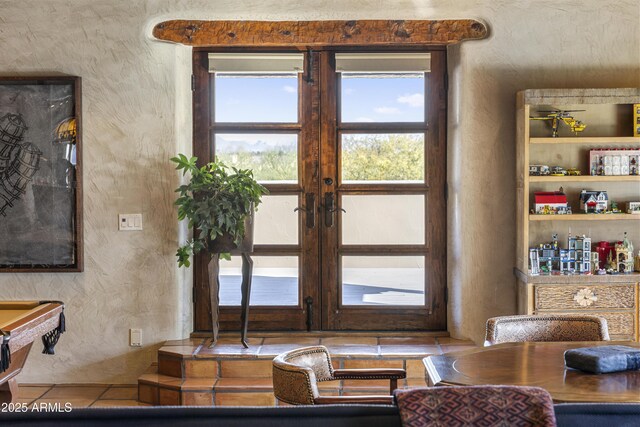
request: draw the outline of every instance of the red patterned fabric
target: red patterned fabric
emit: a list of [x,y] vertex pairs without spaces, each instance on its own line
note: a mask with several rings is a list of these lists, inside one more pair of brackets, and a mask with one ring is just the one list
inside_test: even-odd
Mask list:
[[503,386],[461,386],[459,387],[440,387],[396,390],[394,394],[399,408],[403,427],[470,426],[482,426],[486,427],[501,426],[556,426],[552,399],[547,391],[537,387]]

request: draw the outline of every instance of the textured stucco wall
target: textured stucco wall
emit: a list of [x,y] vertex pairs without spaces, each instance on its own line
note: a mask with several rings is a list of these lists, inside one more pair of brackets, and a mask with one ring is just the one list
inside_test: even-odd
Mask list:
[[[46,357],[34,350],[20,379],[25,382],[133,382],[155,357],[156,345],[164,340],[187,336],[191,328],[190,271],[177,269],[173,254],[177,242],[187,231],[177,225],[171,202],[178,177],[166,160],[177,152],[190,150],[190,49],[152,40],[149,29],[160,20],[180,18],[285,20],[477,18],[489,23],[491,35],[487,40],[466,43],[450,50],[449,180],[450,184],[449,223],[449,328],[453,335],[481,340],[485,318],[515,312],[515,296],[512,272],[515,236],[514,139],[514,94],[518,89],[540,87],[611,87],[640,85],[640,7],[635,0],[598,1],[470,1],[290,0],[140,1],[118,0],[0,1],[0,46],[3,56],[0,73],[62,72],[83,77],[85,272],[78,274],[0,274],[0,299],[52,298],[66,300],[70,331],[63,336],[54,357]],[[145,231],[124,233],[117,231],[118,212],[143,212]],[[144,349],[129,348],[127,331],[131,327],[144,328]]]

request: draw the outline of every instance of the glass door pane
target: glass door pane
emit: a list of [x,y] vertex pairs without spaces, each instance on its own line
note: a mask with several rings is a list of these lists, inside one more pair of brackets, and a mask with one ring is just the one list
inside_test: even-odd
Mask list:
[[214,97],[215,106],[214,115],[216,122],[227,123],[239,122],[252,123],[263,123],[267,122],[282,123],[294,123],[298,121],[298,73],[282,74],[263,74],[259,73],[248,75],[233,73],[216,73]]
[[[297,306],[299,299],[299,257],[287,256],[278,257],[270,256],[252,256],[254,263],[250,306]],[[239,306],[241,302],[241,257],[232,257],[232,261],[220,261],[220,306]]]
[[256,180],[261,183],[266,184],[271,183],[275,184],[292,183],[298,183],[298,134],[277,133],[263,134],[243,133],[229,134],[225,133],[214,135],[216,157],[228,166],[240,169],[251,169]]
[[424,134],[349,134],[341,134],[341,183],[424,183],[425,172],[424,151]]
[[425,208],[423,195],[343,195],[341,207],[347,212],[341,214],[342,222],[342,245],[403,244],[425,244]]
[[342,256],[341,261],[342,305],[398,306],[423,306],[425,302],[425,280],[424,257],[416,256]]
[[424,73],[341,73],[341,122],[423,122],[425,115],[424,92]]

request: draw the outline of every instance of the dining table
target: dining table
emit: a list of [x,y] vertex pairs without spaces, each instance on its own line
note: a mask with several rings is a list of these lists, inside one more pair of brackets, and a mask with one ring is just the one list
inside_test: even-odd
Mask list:
[[423,361],[426,371],[426,382],[431,386],[480,385],[511,385],[536,386],[546,389],[556,403],[570,402],[574,403],[585,402],[631,403],[640,401],[640,370],[631,370],[602,374],[595,374],[565,367],[564,352],[570,349],[608,345],[621,345],[640,349],[640,343],[632,341],[626,342],[599,341],[597,342],[531,342],[505,343],[463,351],[425,357]]

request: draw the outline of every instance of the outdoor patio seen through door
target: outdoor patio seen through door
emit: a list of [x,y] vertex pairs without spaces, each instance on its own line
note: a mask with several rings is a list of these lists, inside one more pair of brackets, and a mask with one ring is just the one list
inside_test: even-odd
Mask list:
[[[218,51],[194,49],[194,153],[201,163],[217,157],[228,166],[253,169],[254,177],[270,191],[256,212],[254,263],[249,330],[446,330],[446,236],[445,209],[446,127],[445,50],[369,50],[259,51]],[[220,283],[221,331],[240,329],[240,256],[221,263]],[[195,259],[195,331],[210,330],[206,258],[201,256]]]

